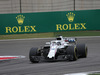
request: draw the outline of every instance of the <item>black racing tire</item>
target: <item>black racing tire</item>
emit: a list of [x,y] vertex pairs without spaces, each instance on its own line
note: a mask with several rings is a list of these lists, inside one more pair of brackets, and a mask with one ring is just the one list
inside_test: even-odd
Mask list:
[[29,54],[29,58],[32,63],[38,63],[40,60],[40,55],[39,57],[37,50],[38,52],[38,48],[31,48]]
[[76,47],[72,46],[68,46],[70,47],[67,47],[67,57],[69,61],[76,61],[78,59],[77,55],[77,51]]
[[86,58],[87,57],[88,49],[86,45],[84,44],[77,44],[76,46],[79,58]]

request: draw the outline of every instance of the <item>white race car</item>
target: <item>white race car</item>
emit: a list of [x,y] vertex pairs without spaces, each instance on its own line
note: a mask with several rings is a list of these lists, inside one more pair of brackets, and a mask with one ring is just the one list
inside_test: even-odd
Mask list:
[[88,50],[86,45],[84,44],[77,44],[77,39],[75,38],[64,38],[61,36],[60,36],[56,38],[57,39],[50,42],[46,42],[46,45],[40,48],[31,48],[29,54],[29,58],[32,63],[38,63],[41,59],[41,57],[45,57],[43,58],[47,60],[53,60],[51,61],[57,60],[58,56],[63,56],[63,59],[66,59],[70,61],[74,61],[78,59],[79,58],[86,58],[87,56],[87,52]]

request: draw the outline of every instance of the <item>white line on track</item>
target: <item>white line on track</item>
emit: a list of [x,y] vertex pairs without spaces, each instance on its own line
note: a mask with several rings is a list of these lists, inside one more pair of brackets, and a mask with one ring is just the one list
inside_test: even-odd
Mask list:
[[66,75],[87,75],[87,73],[73,73],[71,74],[63,74]]
[[65,75],[85,75],[97,73],[100,73],[100,71],[90,71],[88,72],[76,73],[64,74]]
[[18,56],[0,56],[0,61],[7,60],[18,59],[25,58],[25,56],[20,56],[22,55]]
[[25,56],[0,56],[0,58],[3,57],[14,57],[25,58]]

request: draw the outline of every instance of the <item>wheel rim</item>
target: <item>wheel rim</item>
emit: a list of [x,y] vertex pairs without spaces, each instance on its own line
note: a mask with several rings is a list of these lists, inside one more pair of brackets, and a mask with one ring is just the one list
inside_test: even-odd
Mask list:
[[85,49],[85,55],[87,58],[87,46]]
[[77,55],[77,51],[75,47],[74,49],[74,53],[76,61],[78,59]]

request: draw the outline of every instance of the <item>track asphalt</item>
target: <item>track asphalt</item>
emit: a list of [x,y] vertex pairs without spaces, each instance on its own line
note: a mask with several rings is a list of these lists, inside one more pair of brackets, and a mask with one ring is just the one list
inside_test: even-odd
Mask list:
[[28,55],[29,57],[29,51],[31,47],[35,47],[42,46],[46,43],[45,42],[52,40],[53,39],[36,39],[26,40],[28,39],[24,40],[14,40],[4,41],[0,41],[0,56],[5,56],[3,55],[10,56],[8,55],[13,56],[26,56],[26,58],[13,60],[5,61],[0,61],[0,75],[62,75],[72,73],[86,72],[91,71],[100,71],[100,37],[94,37],[90,38],[86,37],[84,38],[78,38],[78,43],[86,43],[86,44],[88,47],[88,57],[86,58],[79,59],[76,61],[71,62],[67,61],[48,62],[43,62],[32,64],[29,60]]

